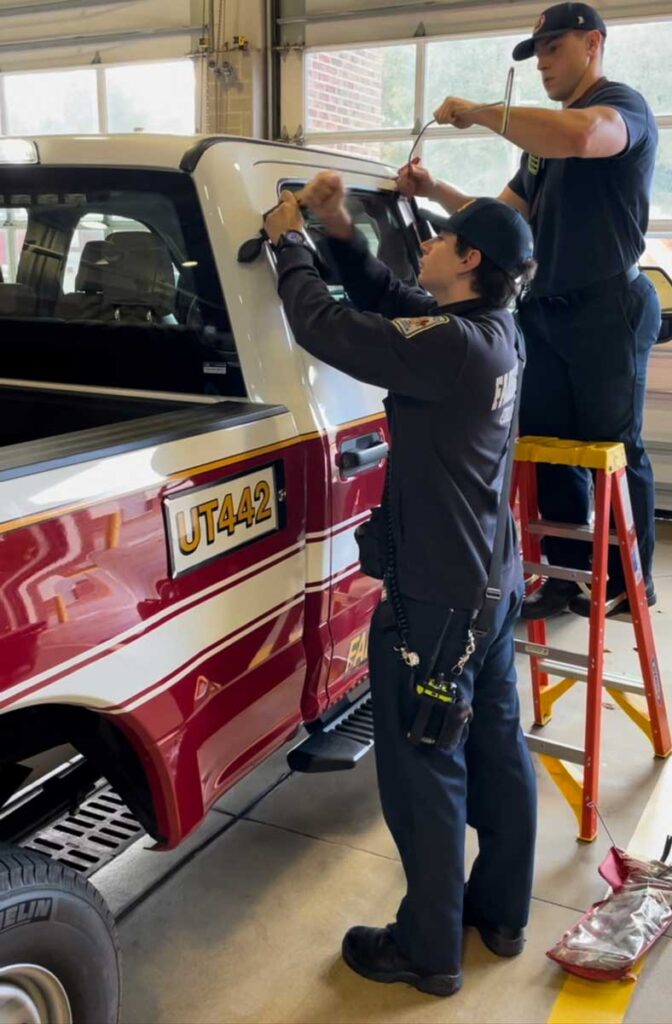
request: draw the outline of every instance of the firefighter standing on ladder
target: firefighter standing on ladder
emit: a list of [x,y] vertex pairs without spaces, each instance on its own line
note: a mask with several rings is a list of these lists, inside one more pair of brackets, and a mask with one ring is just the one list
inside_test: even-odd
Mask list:
[[[514,61],[536,57],[545,90],[551,99],[562,103],[562,111],[512,106],[505,137],[524,150],[519,171],[499,197],[531,221],[539,269],[530,292],[518,306],[528,357],[520,418],[522,433],[591,441],[623,441],[627,452],[629,485],[649,605],[655,604],[652,565],[654,545],[654,485],[652,468],[641,439],[648,357],[660,329],[660,305],[653,285],[639,270],[638,261],[645,248],[651,187],[657,147],[657,128],[651,109],[638,91],[605,78],[602,69],[607,28],[598,12],[586,3],[560,3],[543,12],[530,38],[514,47]],[[580,524],[588,522],[590,507],[590,475],[580,468],[539,465],[539,505],[543,519]],[[588,617],[591,602],[572,581],[549,579],[523,606],[523,618],[545,618],[568,609]],[[400,170],[399,187],[406,195],[429,196],[453,212],[469,198],[448,184],[436,182],[418,162]],[[500,132],[501,110],[449,96],[435,113],[436,121],[464,129],[476,124]],[[589,547],[580,541],[548,537],[543,545],[550,563],[576,569],[588,569]],[[626,613],[628,605],[618,547],[610,551],[606,614]]]

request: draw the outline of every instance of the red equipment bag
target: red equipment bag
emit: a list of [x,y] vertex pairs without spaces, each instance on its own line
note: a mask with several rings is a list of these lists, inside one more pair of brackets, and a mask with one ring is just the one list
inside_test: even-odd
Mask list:
[[616,847],[611,848],[599,871],[612,890],[605,899],[593,905],[546,955],[570,973],[592,980],[607,980],[634,979],[632,971],[638,961],[665,932],[672,923],[672,867],[666,863],[672,849],[672,836],[668,836],[661,860],[641,860]]

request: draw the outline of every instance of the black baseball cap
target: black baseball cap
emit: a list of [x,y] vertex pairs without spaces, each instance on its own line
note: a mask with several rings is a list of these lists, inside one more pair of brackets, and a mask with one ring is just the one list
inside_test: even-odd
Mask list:
[[420,210],[420,216],[434,227],[437,232],[459,235],[489,258],[496,266],[508,273],[517,273],[522,264],[533,257],[534,247],[532,232],[528,224],[519,212],[502,201],[487,197],[472,199],[450,217],[445,217],[428,210]]
[[540,16],[533,30],[532,37],[517,44],[513,51],[513,60],[522,61],[534,56],[534,49],[536,41],[563,35],[572,31],[588,31],[599,30],[606,39],[607,29],[604,21],[596,9],[586,3],[575,3],[570,2],[557,4],[545,10]]

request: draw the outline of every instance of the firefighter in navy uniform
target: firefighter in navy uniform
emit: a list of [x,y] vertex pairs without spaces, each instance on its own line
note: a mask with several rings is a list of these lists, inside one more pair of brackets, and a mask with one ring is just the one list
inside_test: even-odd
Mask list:
[[[563,110],[512,106],[505,137],[523,150],[519,171],[499,196],[529,219],[535,238],[538,274],[519,312],[528,354],[520,419],[522,433],[592,441],[622,441],[626,447],[630,493],[649,605],[656,603],[652,571],[655,532],[653,471],[641,437],[648,357],[660,329],[660,305],[652,282],[639,271],[638,260],[644,251],[658,138],[654,115],[643,96],[629,86],[604,78],[603,65],[607,28],[598,11],[586,3],[558,3],[542,12],[531,36],[513,48],[514,61],[535,57],[545,91]],[[539,465],[539,504],[544,519],[582,524],[589,520],[592,481],[586,469]],[[524,602],[523,617],[535,620],[570,610],[588,617],[591,601],[574,582],[550,579]],[[449,96],[435,113],[438,122],[464,128],[476,124],[501,133],[501,108],[483,109],[481,103]],[[405,194],[431,195],[451,211],[469,198],[449,185],[435,181],[416,163],[400,171],[400,188]],[[590,546],[577,540],[547,537],[543,546],[551,564],[582,569],[589,568]],[[614,615],[629,611],[619,550],[610,548],[606,614]]]
[[[296,341],[313,355],[360,380],[389,390],[386,404],[391,434],[391,452],[381,540],[387,593],[374,614],[368,643],[379,790],[385,818],[399,850],[408,883],[395,923],[384,928],[354,927],[344,936],[343,957],[362,976],[382,982],[403,981],[431,994],[449,996],[460,989],[463,924],[476,926],[491,951],[506,957],[522,951],[530,904],[536,821],[535,777],[520,725],[512,633],[522,598],[522,576],[512,519],[505,504],[501,590],[490,630],[472,646],[474,612],[482,606],[498,518],[505,457],[511,437],[521,337],[507,305],[533,267],[531,232],[521,215],[494,199],[479,199],[441,224],[439,236],[423,244],[419,288],[409,288],[394,278],[386,266],[369,255],[365,239],[352,227],[340,175],[323,172],[307,186],[302,201],[320,218],[354,310],[335,302],[321,278],[303,234],[301,210],[289,192],[264,223],[277,254],[279,290]],[[467,822],[478,831],[479,852],[465,888],[464,841]],[[418,723],[431,704],[428,694],[443,701],[435,725],[418,734]]]

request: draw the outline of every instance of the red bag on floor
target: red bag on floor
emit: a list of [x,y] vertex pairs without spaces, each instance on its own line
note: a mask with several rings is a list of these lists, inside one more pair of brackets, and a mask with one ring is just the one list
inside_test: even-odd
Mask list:
[[633,978],[632,971],[637,962],[665,932],[672,923],[672,867],[665,864],[672,850],[672,837],[668,837],[662,859],[649,861],[641,860],[616,847],[612,847],[598,871],[613,890],[606,898],[593,906],[546,955],[570,973],[593,980],[616,980]]

